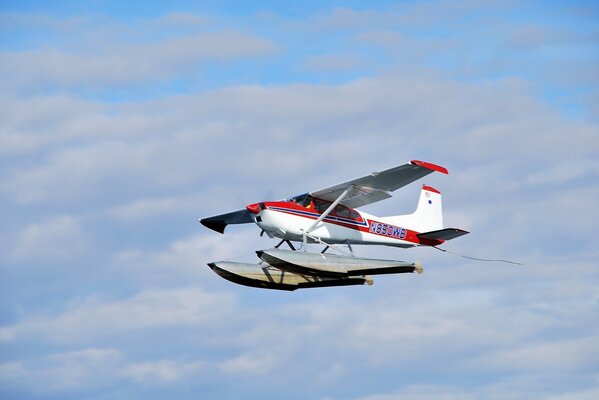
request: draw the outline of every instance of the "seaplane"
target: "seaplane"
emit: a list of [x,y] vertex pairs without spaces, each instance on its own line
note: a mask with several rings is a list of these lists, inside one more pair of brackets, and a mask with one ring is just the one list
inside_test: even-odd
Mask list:
[[[261,229],[260,234],[281,240],[273,248],[255,251],[260,260],[257,264],[228,261],[209,262],[208,266],[221,277],[235,283],[252,287],[292,291],[298,289],[321,287],[373,284],[372,275],[422,272],[424,267],[418,262],[412,262],[356,257],[352,245],[373,245],[406,248],[421,246],[436,246],[470,232],[461,229],[444,227],[443,223],[441,191],[424,184],[415,210],[412,214],[383,217],[374,216],[357,208],[392,197],[390,193],[434,172],[448,174],[448,170],[442,166],[414,159],[408,163],[318,190],[277,201],[267,201],[250,204],[243,209],[198,220],[202,225],[222,234],[228,225],[254,223]],[[320,252],[308,251],[308,243],[325,246]],[[290,249],[280,248],[285,243]]]

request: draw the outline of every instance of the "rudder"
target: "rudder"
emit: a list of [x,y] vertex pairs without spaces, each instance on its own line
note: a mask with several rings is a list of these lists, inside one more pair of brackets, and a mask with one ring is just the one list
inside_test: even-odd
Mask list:
[[396,216],[386,217],[385,220],[395,225],[404,226],[410,229],[420,232],[426,232],[439,230],[443,229],[442,197],[441,192],[434,188],[426,185],[423,185],[416,210],[411,214]]

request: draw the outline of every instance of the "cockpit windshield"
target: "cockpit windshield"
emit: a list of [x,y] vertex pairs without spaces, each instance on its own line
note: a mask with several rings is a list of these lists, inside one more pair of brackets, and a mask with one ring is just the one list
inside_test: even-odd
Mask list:
[[312,196],[308,193],[298,195],[291,198],[287,201],[293,202],[300,205],[305,207],[311,204],[312,200]]

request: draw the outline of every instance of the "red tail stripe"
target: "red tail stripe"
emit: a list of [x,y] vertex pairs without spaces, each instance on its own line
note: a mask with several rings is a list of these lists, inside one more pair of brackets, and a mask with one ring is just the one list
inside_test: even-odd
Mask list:
[[423,185],[422,189],[425,190],[436,193],[440,194],[442,193],[438,190],[430,186],[424,185]]

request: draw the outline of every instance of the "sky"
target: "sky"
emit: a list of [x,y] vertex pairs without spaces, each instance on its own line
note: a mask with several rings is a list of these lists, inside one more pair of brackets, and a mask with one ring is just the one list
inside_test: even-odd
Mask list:
[[[129,2],[96,0],[87,2],[4,1],[0,3],[0,378],[1,399],[117,399],[144,398],[376,400],[401,399],[599,399],[599,241],[597,237],[599,179],[599,7],[593,1],[309,1],[301,2],[213,1]],[[260,200],[288,198],[416,159],[446,166],[450,175],[433,174],[394,193],[393,198],[363,208],[380,216],[411,213],[423,182],[443,192],[445,225],[469,230],[471,234],[442,245],[445,249],[472,257],[515,260],[525,266],[475,261],[432,249],[354,248],[359,256],[421,261],[425,273],[374,277],[375,285],[279,292],[237,286],[216,276],[205,264],[218,260],[258,261],[253,252],[277,244],[250,225],[229,227],[223,236],[198,224],[198,218],[238,209]]]

